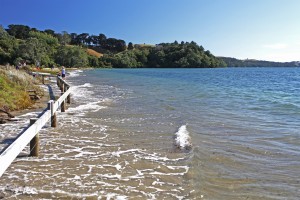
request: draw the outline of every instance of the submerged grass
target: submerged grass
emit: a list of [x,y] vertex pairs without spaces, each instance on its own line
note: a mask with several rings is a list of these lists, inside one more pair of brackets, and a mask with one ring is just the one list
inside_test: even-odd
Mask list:
[[35,90],[39,96],[43,95],[43,91],[38,85],[38,81],[24,71],[20,70],[16,70],[12,67],[8,67],[0,66],[0,109],[5,109],[3,110],[10,111],[21,110],[27,108],[35,102],[29,96],[28,90]]

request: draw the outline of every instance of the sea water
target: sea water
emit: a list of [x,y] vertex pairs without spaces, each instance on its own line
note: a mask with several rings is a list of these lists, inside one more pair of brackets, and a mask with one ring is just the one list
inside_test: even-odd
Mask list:
[[[298,199],[300,195],[300,68],[224,68],[222,69],[97,69],[71,72],[66,80],[73,86],[72,103],[65,113],[58,113],[58,128],[46,126],[40,133],[41,143],[40,158],[22,157],[16,159],[0,180],[0,196],[8,199],[162,199]],[[6,125],[5,130],[14,128]]]

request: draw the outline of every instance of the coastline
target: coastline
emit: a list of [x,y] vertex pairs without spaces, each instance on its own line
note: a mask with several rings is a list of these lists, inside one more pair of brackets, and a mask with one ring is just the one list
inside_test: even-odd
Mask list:
[[[25,127],[26,128],[29,124],[30,117],[31,118],[35,118],[39,115],[46,109],[47,109],[47,104],[49,100],[54,99],[55,99],[58,94],[59,89],[56,85],[56,81],[50,79],[49,81],[47,78],[45,85],[41,84],[35,85],[39,87],[42,91],[43,89],[43,96],[39,99],[34,102],[31,106],[25,109],[18,110],[14,111],[11,111],[10,114],[14,116],[14,117],[4,121],[4,123],[0,124],[1,128],[0,141],[0,152],[6,148],[11,142],[15,140]],[[0,118],[3,116],[4,120],[8,118],[6,114],[5,115],[0,116]]]
[[[52,97],[51,97],[49,89],[54,90],[59,89],[56,85],[56,81],[52,82],[53,81],[49,78],[47,78],[47,80],[45,84],[44,85],[41,83],[37,85],[42,91],[43,89],[44,93],[39,100],[37,100],[29,107],[25,109],[13,111],[9,112],[16,117],[22,115],[32,112],[36,112],[47,108],[47,104],[49,100],[53,100],[56,98]],[[43,72],[55,74],[60,73],[60,68],[56,68],[53,70],[50,69],[52,68],[44,68],[44,70],[38,71],[33,71],[36,72]],[[68,75],[70,71],[83,70],[93,69],[94,68],[89,68],[83,67],[81,68],[66,68],[66,69]],[[45,87],[46,86],[51,87],[46,90]]]
[[[57,88],[56,84],[56,80],[54,84],[51,79],[49,77],[47,78],[46,79],[46,83],[44,84],[41,83],[41,80],[37,79],[35,80],[38,80],[38,85],[36,82],[35,86],[36,86],[41,90],[39,91],[43,91],[43,94],[39,94],[40,98],[41,99],[33,100],[33,104],[26,108],[22,109],[14,110],[8,112],[15,117],[17,117],[31,112],[35,112],[40,111],[46,108],[47,106],[47,102],[52,99],[55,99],[55,97],[51,97],[50,93],[52,92],[49,90],[53,90]],[[56,68],[52,70],[51,68],[45,68],[41,70],[36,70],[32,68],[32,72],[37,72],[48,73],[56,75],[56,74],[60,73],[60,68]],[[9,122],[10,121],[15,121],[14,118],[9,118],[7,114],[1,112],[0,115],[0,119],[5,123]],[[67,74],[71,71],[89,69],[91,68],[67,68]],[[14,67],[12,66],[8,66],[11,70],[15,71]],[[44,87],[49,87],[47,88]]]
[[[43,95],[40,98],[40,99],[34,101],[32,105],[27,108],[18,110],[10,111],[9,113],[15,117],[11,118],[3,124],[7,123],[12,122],[17,122],[16,118],[23,115],[34,112],[40,112],[47,108],[47,104],[49,100],[53,99],[56,97],[51,97],[50,92],[49,90],[53,90],[57,88],[54,87],[57,87],[55,83],[50,80],[46,80],[48,81],[44,84],[46,85],[41,84],[35,85],[37,86],[43,91]],[[1,113],[0,118],[4,120],[8,118],[6,114],[5,113]]]
[[[49,91],[44,91],[44,95],[38,100],[37,100],[29,107],[25,109],[13,111],[12,110],[11,114],[16,117],[22,115],[32,112],[36,112],[43,109],[43,108],[47,108],[47,102],[52,99],[50,99],[50,95]],[[40,88],[43,85],[39,85]]]
[[[298,109],[297,99],[298,89],[296,83],[287,91],[286,86],[290,79],[299,76],[292,68],[287,70],[287,76],[282,76],[282,69],[269,69],[253,68],[246,71],[239,69],[196,70],[192,69],[172,70],[132,69],[130,73],[122,70],[118,73],[110,70],[95,70],[72,74],[66,79],[74,84],[76,91],[72,98],[72,105],[66,113],[60,113],[60,124],[56,129],[48,128],[43,129],[40,135],[42,153],[40,158],[28,157],[19,159],[3,178],[3,183],[0,187],[0,195],[8,198],[14,195],[21,199],[28,198],[28,191],[32,191],[31,198],[48,198],[51,194],[53,198],[96,198],[117,195],[125,198],[148,197],[144,194],[150,194],[157,198],[183,199],[187,198],[194,199],[198,197],[217,199],[234,199],[246,193],[251,200],[264,196],[274,198],[280,193],[285,198],[293,198],[299,194],[294,185],[299,170],[289,165],[299,161],[295,150],[299,147],[297,140],[297,116],[293,117]],[[189,133],[193,143],[190,151],[173,151],[175,136]],[[274,102],[274,97],[288,97],[291,104],[285,105],[286,101]],[[24,124],[28,126],[28,119],[34,117],[37,112],[22,116]],[[279,112],[268,113],[269,108],[276,108]],[[13,134],[17,133],[13,127],[6,127]],[[278,182],[284,183],[285,189],[278,188]],[[253,88],[252,79],[260,85]],[[270,89],[272,93],[265,94],[265,89]],[[28,146],[23,154],[28,154]],[[241,74],[240,78],[235,78],[237,74]],[[283,164],[278,166],[278,161]],[[281,176],[282,172],[287,176]],[[78,191],[79,186],[83,189]],[[227,109],[233,107],[238,109]],[[253,192],[249,191],[249,186]]]

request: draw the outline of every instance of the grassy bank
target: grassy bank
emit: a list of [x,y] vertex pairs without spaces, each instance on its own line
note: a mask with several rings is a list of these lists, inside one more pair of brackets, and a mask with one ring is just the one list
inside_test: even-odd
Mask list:
[[16,70],[12,67],[8,67],[0,66],[0,109],[8,111],[12,111],[25,109],[32,105],[34,102],[29,95],[28,90],[35,90],[39,96],[43,96],[43,91],[38,85],[39,81],[26,73],[25,71],[20,70]]

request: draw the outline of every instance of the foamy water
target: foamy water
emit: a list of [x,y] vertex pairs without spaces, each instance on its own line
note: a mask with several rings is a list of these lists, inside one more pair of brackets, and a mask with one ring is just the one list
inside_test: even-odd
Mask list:
[[73,70],[69,72],[67,72],[67,76],[71,78],[72,78],[80,76],[86,76],[84,75],[82,70]]
[[[4,124],[0,124],[0,141],[2,141],[2,143],[0,143],[0,151],[2,151],[8,144],[12,143],[19,133],[24,130],[28,126],[30,122],[30,118],[37,118],[38,116],[44,108],[40,109],[35,112],[29,112],[28,110],[28,113],[17,116],[14,119],[13,117],[13,121]],[[41,87],[46,93],[50,92],[48,90],[48,87],[45,85],[42,85]],[[45,105],[45,109],[46,107],[48,105]]]
[[183,149],[187,149],[191,148],[192,145],[190,136],[188,130],[187,132],[187,128],[186,125],[182,125],[179,129],[178,132],[175,133],[175,144],[178,148]]
[[[127,132],[121,127],[112,125],[118,121],[122,124],[133,123],[127,117],[120,119],[110,115],[115,112],[108,108],[123,97],[128,92],[116,87],[97,85],[85,82],[80,85],[74,85],[72,97],[73,103],[66,113],[58,112],[58,128],[45,127],[40,133],[41,143],[41,158],[19,157],[2,178],[3,182],[0,187],[0,194],[6,198],[12,198],[25,199],[29,197],[36,198],[95,198],[118,199],[127,199],[133,197],[151,199],[155,199],[165,196],[170,198],[181,199],[190,193],[182,187],[184,177],[188,172],[189,168],[182,162],[186,157],[180,154],[170,155],[166,152],[157,151],[144,145],[138,144],[131,132]],[[72,85],[77,83],[71,77],[82,77],[82,72],[78,71],[68,78]],[[98,89],[109,95],[107,96],[95,93]],[[138,121],[144,121],[143,117],[139,117]],[[28,147],[22,153],[28,152]],[[10,127],[12,132],[17,131]],[[26,115],[29,117],[35,113]]]
[[[184,70],[160,69],[103,70],[73,71],[66,79],[73,87],[72,102],[65,113],[58,112],[58,128],[52,128],[48,125],[40,132],[41,150],[39,158],[19,157],[0,179],[0,197],[7,199],[220,199],[295,199],[299,196],[300,152],[299,130],[300,108],[299,100],[300,74],[299,69],[273,69],[188,69]],[[19,128],[7,124],[2,128],[7,132],[15,132]],[[29,149],[25,148],[22,154],[28,154]],[[31,114],[20,118],[30,118]]]

